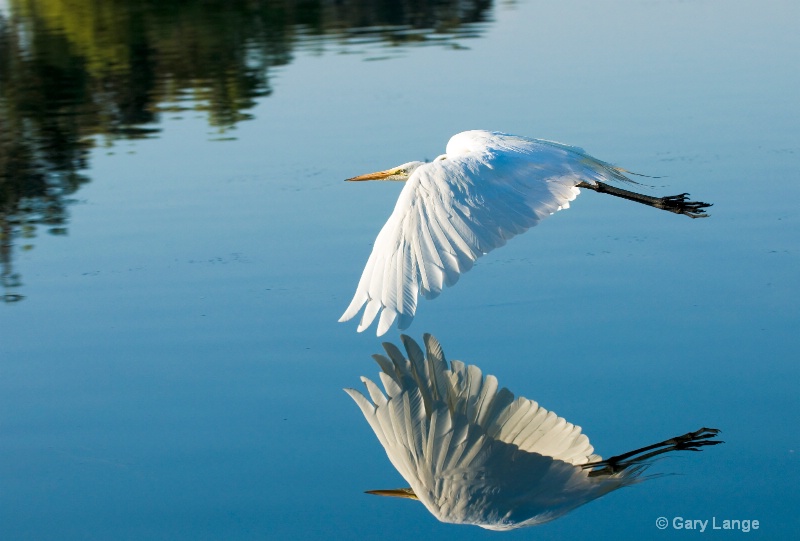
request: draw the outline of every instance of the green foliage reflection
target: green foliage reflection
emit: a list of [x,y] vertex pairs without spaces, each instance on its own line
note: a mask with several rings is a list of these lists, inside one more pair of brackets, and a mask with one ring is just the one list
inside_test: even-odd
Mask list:
[[96,144],[112,145],[114,140],[155,136],[160,113],[192,109],[206,112],[209,124],[223,132],[248,117],[247,111],[261,98],[270,95],[269,68],[291,63],[292,51],[318,42],[320,36],[333,43],[346,43],[349,38],[368,39],[391,46],[444,42],[441,36],[470,37],[476,32],[474,24],[484,20],[491,1],[425,0],[362,0],[358,1],[286,0],[11,0],[10,14],[0,14],[0,277],[6,301],[18,300],[21,280],[12,270],[12,251],[16,241],[32,237],[41,226],[56,234],[66,234],[68,198],[87,182],[88,152]]

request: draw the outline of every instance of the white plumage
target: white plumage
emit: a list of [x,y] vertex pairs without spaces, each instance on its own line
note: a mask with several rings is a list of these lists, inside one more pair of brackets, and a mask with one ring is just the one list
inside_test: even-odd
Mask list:
[[401,335],[408,359],[391,343],[383,343],[388,356],[373,355],[382,370],[380,377],[385,393],[369,379],[362,377],[370,399],[353,389],[345,389],[358,405],[384,448],[392,464],[409,484],[411,488],[372,492],[376,494],[417,498],[438,519],[444,522],[477,525],[487,529],[503,530],[535,525],[557,518],[575,508],[616,489],[636,482],[647,464],[642,461],[665,452],[682,449],[692,450],[722,442],[708,440],[717,434],[717,430],[705,429],[602,461],[579,427],[523,397],[516,398],[490,375],[484,377],[477,366],[452,361],[449,368],[439,343],[430,335],[423,336],[427,354],[409,337]]
[[670,198],[654,198],[606,186],[609,181],[632,182],[621,169],[587,155],[582,149],[554,142],[479,130],[457,133],[447,144],[446,153],[429,163],[411,162],[388,170],[352,178],[347,180],[407,180],[393,212],[377,237],[353,299],[339,321],[351,320],[365,306],[357,331],[364,331],[380,313],[377,334],[383,335],[397,318],[399,329],[408,328],[414,316],[419,294],[431,300],[440,294],[444,286],[454,286],[461,274],[469,270],[477,259],[559,210],[567,208],[580,192],[578,186],[609,193],[694,217],[704,216],[701,209],[708,204],[687,202],[683,195]]

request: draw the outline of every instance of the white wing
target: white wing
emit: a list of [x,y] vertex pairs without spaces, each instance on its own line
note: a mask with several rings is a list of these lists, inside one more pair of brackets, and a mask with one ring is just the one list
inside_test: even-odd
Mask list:
[[454,361],[449,369],[439,344],[431,335],[425,335],[427,355],[408,336],[402,336],[408,359],[392,344],[383,344],[389,356],[374,355],[383,371],[380,375],[386,395],[368,378],[362,378],[371,400],[353,389],[345,389],[359,406],[386,451],[391,462],[409,484],[420,501],[441,521],[474,524],[493,529],[508,529],[536,524],[554,519],[572,509],[634,480],[628,473],[593,478],[578,465],[600,460],[580,428],[524,398],[517,398],[505,388],[499,389],[496,377],[483,375],[478,367]]
[[366,304],[358,329],[359,333],[368,327],[382,310],[376,334],[383,335],[397,317],[399,329],[406,329],[414,318],[419,293],[429,300],[438,296],[443,287],[455,284],[461,274],[469,270],[477,259],[569,204],[579,194],[578,183],[628,179],[616,168],[586,155],[581,149],[557,143],[483,131],[457,133],[448,143],[446,155],[420,167],[413,173],[402,191],[392,214],[378,235],[352,301],[339,321],[351,320]]

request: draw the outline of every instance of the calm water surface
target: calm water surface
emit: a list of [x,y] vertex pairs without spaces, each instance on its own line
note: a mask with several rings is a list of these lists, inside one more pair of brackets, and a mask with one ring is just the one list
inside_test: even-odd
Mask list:
[[[359,412],[342,390],[378,373],[369,356],[380,350],[380,338],[336,321],[349,302],[374,239],[402,187],[392,183],[345,184],[343,178],[440,154],[452,133],[481,127],[568,142],[633,171],[654,175],[652,193],[687,193],[715,204],[708,220],[692,220],[591,193],[487,258],[434,302],[422,301],[409,334],[435,333],[449,357],[475,363],[502,383],[585,428],[599,454],[610,455],[706,425],[721,428],[726,445],[657,462],[652,472],[675,473],[613,494],[546,526],[502,535],[522,539],[689,537],[695,532],[656,529],[657,517],[759,519],[749,538],[787,539],[798,533],[800,418],[800,287],[800,179],[800,37],[795,30],[800,10],[794,1],[613,2],[441,2],[408,10],[393,3],[253,2],[233,9],[224,2],[84,2],[12,0],[0,3],[0,222],[2,229],[0,343],[0,539],[379,539],[488,538],[499,534],[438,523],[419,503],[370,497],[363,490],[404,485]],[[705,531],[715,538],[742,537],[742,532]],[[398,341],[394,328],[383,339]]]

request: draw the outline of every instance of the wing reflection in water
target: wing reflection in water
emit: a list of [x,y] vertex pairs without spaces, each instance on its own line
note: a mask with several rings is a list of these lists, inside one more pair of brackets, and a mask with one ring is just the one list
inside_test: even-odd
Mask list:
[[408,359],[391,343],[383,343],[388,356],[373,355],[383,371],[380,375],[385,394],[371,380],[362,377],[370,399],[354,389],[345,389],[359,406],[398,471],[411,486],[399,489],[369,491],[373,494],[418,499],[441,522],[475,525],[494,530],[505,530],[536,525],[555,519],[584,504],[617,489],[645,479],[642,475],[654,456],[677,450],[698,450],[704,446],[723,443],[715,438],[719,430],[706,428],[604,460],[596,454],[581,429],[523,397],[516,398],[491,375],[484,376],[477,366],[452,361],[449,367],[438,341],[427,333],[424,337],[426,353],[409,336],[401,335]]
[[31,247],[39,228],[57,235],[67,232],[69,197],[88,181],[89,152],[100,140],[107,146],[118,140],[152,138],[158,134],[161,115],[201,110],[219,134],[252,117],[247,111],[273,92],[268,70],[291,63],[294,51],[341,52],[384,50],[378,56],[392,56],[400,47],[430,44],[457,47],[459,40],[479,36],[493,4],[488,0],[422,0],[411,5],[382,0],[352,2],[257,0],[248,2],[164,0],[109,0],[100,7],[92,0],[9,0],[7,9],[0,11],[0,284],[0,299],[10,302],[21,299],[22,278],[13,268],[14,250]]

